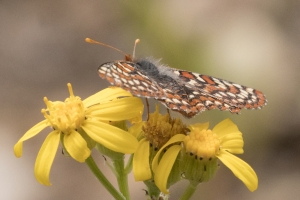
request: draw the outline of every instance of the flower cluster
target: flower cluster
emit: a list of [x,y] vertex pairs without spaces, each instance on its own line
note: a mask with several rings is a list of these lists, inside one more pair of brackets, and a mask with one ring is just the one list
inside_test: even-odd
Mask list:
[[[143,181],[148,188],[147,192],[151,198],[169,194],[169,187],[180,180],[186,179],[194,189],[200,183],[209,181],[214,177],[219,168],[219,160],[232,171],[235,176],[243,182],[250,191],[256,190],[258,185],[258,179],[254,171],[247,163],[232,154],[242,154],[244,142],[242,135],[237,126],[229,119],[223,120],[213,128],[209,130],[209,123],[201,123],[189,125],[184,124],[180,119],[172,119],[169,113],[161,115],[157,106],[155,112],[149,115],[148,121],[142,121],[142,115],[144,107],[142,101],[121,88],[111,87],[97,93],[84,100],[74,94],[70,83],[68,85],[70,97],[63,101],[51,101],[44,97],[46,108],[41,111],[45,119],[38,123],[26,132],[14,146],[14,152],[17,158],[22,156],[22,150],[23,142],[35,136],[48,126],[54,129],[49,133],[41,147],[37,157],[34,169],[36,179],[42,184],[51,185],[49,178],[50,170],[60,142],[65,152],[78,162],[86,162],[91,156],[91,150],[96,147],[101,153],[111,151],[108,156],[113,160],[112,170],[118,178],[118,184],[124,184],[125,176],[133,169],[135,181]],[[100,171],[97,169],[93,171],[102,181],[115,198],[123,198],[130,199],[126,186],[120,186],[120,195],[102,175]],[[126,167],[118,160],[124,158],[124,154],[133,154]],[[89,161],[91,168],[96,164]],[[126,128],[128,124],[132,124],[130,128]]]

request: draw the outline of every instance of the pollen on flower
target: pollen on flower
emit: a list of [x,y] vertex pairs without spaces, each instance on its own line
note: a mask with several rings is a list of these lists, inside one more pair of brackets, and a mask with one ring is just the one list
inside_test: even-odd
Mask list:
[[210,160],[216,156],[219,150],[220,146],[220,142],[218,139],[216,134],[215,134],[210,130],[204,130],[194,129],[189,135],[185,137],[184,142],[185,147],[187,152],[191,153],[201,160]]
[[81,125],[85,118],[84,113],[84,106],[79,96],[74,96],[71,84],[69,82],[68,86],[70,97],[65,100],[64,102],[58,101],[53,102],[48,100],[45,96],[44,101],[47,107],[47,109],[42,109],[42,113],[49,123],[54,129],[59,130],[64,133],[66,134],[72,131],[78,129]]
[[142,129],[143,129],[145,138],[150,141],[150,142],[153,146],[156,149],[160,149],[170,138],[176,134],[186,134],[188,130],[185,124],[184,125],[180,119],[172,119],[168,113],[162,116],[159,112],[158,105],[155,112],[151,114],[150,113],[149,119],[145,124]]

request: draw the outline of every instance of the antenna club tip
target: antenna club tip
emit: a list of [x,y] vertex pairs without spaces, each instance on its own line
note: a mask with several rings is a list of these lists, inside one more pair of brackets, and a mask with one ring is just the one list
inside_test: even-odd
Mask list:
[[135,42],[135,44],[138,44],[140,41],[140,39],[136,39]]
[[88,38],[85,38],[85,42],[90,43],[92,43],[92,39]]

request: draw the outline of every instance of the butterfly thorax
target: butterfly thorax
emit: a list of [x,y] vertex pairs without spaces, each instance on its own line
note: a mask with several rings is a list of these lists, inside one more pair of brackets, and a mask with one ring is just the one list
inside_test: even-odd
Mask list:
[[180,90],[181,88],[182,87],[178,87],[178,84],[177,79],[172,76],[169,75],[174,73],[170,70],[172,69],[165,67],[157,67],[159,66],[158,62],[156,63],[154,63],[150,61],[147,59],[141,59],[134,63],[137,70],[141,71],[150,78],[151,78],[154,80],[159,80],[157,83],[160,87],[171,90]]
[[149,76],[157,76],[159,75],[159,71],[155,64],[154,64],[151,62],[147,60],[143,59],[142,60],[138,60],[135,64],[136,64],[136,68],[141,71],[142,71]]

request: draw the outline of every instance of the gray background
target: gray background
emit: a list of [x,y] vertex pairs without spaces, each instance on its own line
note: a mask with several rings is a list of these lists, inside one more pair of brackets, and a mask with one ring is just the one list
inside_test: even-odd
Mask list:
[[[124,58],[120,53],[104,47],[85,43],[84,38],[89,37],[114,46],[131,54],[135,38],[140,38],[141,42],[137,48],[137,56],[162,58],[162,62],[172,67],[201,73],[221,78],[262,90],[270,101],[266,107],[258,111],[243,110],[241,115],[234,115],[216,110],[205,112],[190,120],[184,120],[189,123],[210,121],[212,127],[221,120],[229,117],[238,125],[244,136],[245,142],[245,154],[239,156],[254,168],[259,178],[259,189],[252,193],[222,164],[215,178],[209,182],[201,184],[192,199],[296,199],[300,196],[299,147],[300,137],[299,133],[300,97],[299,93],[300,29],[300,2],[293,0],[239,1],[233,0],[189,1],[99,1],[92,0],[82,1],[74,0],[28,1],[0,1],[0,8],[0,102],[0,199],[42,199],[46,200],[59,199],[113,199],[94,178],[86,165],[65,157],[58,151],[50,174],[51,187],[42,186],[34,179],[33,168],[38,151],[50,128],[25,143],[23,155],[20,159],[14,157],[13,146],[28,129],[44,118],[39,111],[44,108],[43,97],[47,96],[50,100],[63,100],[68,96],[67,83],[72,83],[75,94],[85,98],[109,85],[99,78],[96,69],[102,63]],[[131,192],[133,199],[144,199],[143,183],[135,183],[131,174],[130,179]],[[187,181],[182,181],[171,188],[171,199],[177,199],[187,185]],[[116,183],[114,178],[99,153],[93,152],[94,156],[103,171]],[[154,100],[150,108],[154,110]]]

